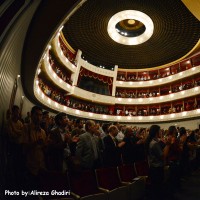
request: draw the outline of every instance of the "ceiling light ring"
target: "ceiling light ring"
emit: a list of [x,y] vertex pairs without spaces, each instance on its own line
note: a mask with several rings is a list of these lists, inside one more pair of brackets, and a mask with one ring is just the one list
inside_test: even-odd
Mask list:
[[[153,34],[154,26],[153,22],[149,16],[142,12],[135,10],[125,10],[120,12],[119,12],[112,16],[108,23],[107,29],[109,36],[116,42],[125,45],[138,45],[143,43],[147,41]],[[146,28],[146,30],[141,35],[134,37],[126,37],[122,35],[119,33],[118,32],[115,25],[121,21],[129,19],[133,19],[142,22]]]

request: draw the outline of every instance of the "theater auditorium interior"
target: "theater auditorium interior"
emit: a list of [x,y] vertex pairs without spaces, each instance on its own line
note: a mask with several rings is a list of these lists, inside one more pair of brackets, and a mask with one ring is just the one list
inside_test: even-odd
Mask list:
[[43,0],[0,0],[0,146],[0,199],[18,199],[58,199],[73,200],[77,199],[94,200],[140,200],[167,199],[196,200],[200,199],[199,185],[200,181],[200,11],[200,0],[169,0],[165,1],[151,0]]

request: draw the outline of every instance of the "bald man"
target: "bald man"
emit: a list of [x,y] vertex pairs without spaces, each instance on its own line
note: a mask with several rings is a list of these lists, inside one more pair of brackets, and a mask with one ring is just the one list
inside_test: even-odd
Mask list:
[[126,143],[124,142],[119,143],[116,137],[119,131],[117,126],[113,125],[111,125],[108,130],[109,134],[103,138],[104,146],[104,165],[107,167],[112,167],[120,165],[122,163],[121,160],[121,147]]

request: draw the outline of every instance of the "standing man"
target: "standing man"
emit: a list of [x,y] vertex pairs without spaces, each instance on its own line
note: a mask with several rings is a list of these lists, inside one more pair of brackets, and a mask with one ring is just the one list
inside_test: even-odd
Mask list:
[[105,166],[110,167],[112,167],[120,165],[122,163],[121,158],[121,147],[125,145],[125,142],[123,141],[119,143],[117,139],[116,138],[117,135],[119,130],[118,130],[117,126],[113,125],[111,125],[108,130],[109,134],[103,138],[104,146],[104,162]]
[[145,142],[145,146],[148,158],[148,162],[150,167],[149,173],[149,177],[151,182],[152,187],[151,191],[150,198],[151,199],[159,200],[163,198],[164,186],[163,188],[164,174],[164,162],[169,152],[169,149],[171,145],[171,138],[167,139],[165,147],[163,148],[159,139],[161,132],[160,126],[156,125],[152,125],[150,128],[149,134]]
[[82,120],[78,118],[78,119],[75,120],[75,126],[71,133],[71,137],[74,138],[76,137],[78,140],[74,141],[73,140],[70,146],[71,152],[74,157],[76,151],[77,143],[79,139],[79,136],[85,132],[85,130],[83,128],[83,122]]
[[50,131],[49,137],[48,160],[48,168],[51,170],[61,171],[65,171],[67,168],[67,159],[71,156],[71,152],[69,147],[69,143],[71,138],[71,136],[67,128],[69,120],[66,114],[61,112],[56,115],[55,118],[56,127]]
[[11,176],[13,173],[13,181],[19,187],[22,175],[22,173],[21,173],[24,163],[24,162],[22,154],[23,150],[22,146],[23,142],[23,125],[19,118],[20,115],[19,108],[17,105],[13,105],[12,110],[11,117],[7,122],[7,132],[9,140],[8,139],[9,145],[8,143],[9,150],[8,148],[9,152],[8,162],[10,165],[11,170],[12,168],[12,172],[10,172]]
[[136,154],[136,150],[135,152],[137,144],[135,143],[137,143],[137,139],[135,135],[134,136],[133,128],[129,126],[127,126],[124,133],[125,135],[124,139],[122,140],[126,143],[125,144],[122,148],[122,154],[123,164],[133,164],[135,161],[135,159],[137,155]]
[[44,111],[43,114],[41,125],[41,127],[45,132],[48,137],[49,134],[50,128],[49,124],[50,126],[50,119],[49,112],[48,111]]
[[23,140],[23,125],[21,121],[19,120],[20,116],[19,107],[16,105],[15,104],[12,108],[11,118],[8,120],[7,125],[7,134],[8,132],[9,139],[12,145],[13,151],[15,154],[16,152],[14,151],[18,151],[20,145],[22,144]]
[[169,147],[169,152],[167,157],[167,161],[169,166],[169,185],[171,188],[169,189],[173,190],[170,192],[174,192],[176,189],[180,188],[180,165],[181,151],[180,143],[177,137],[178,137],[178,131],[176,127],[174,126],[170,126],[168,129],[168,138],[170,138],[171,142],[170,149]]
[[24,142],[26,161],[26,166],[28,170],[29,174],[28,181],[30,181],[29,186],[31,189],[37,188],[37,176],[40,170],[44,169],[46,168],[45,163],[45,156],[44,152],[46,147],[46,134],[45,132],[40,126],[42,119],[42,108],[41,108],[37,106],[33,106],[31,112],[31,123],[25,125],[24,128],[24,132],[25,138]]
[[78,156],[80,160],[81,167],[84,169],[94,169],[99,167],[100,165],[100,153],[98,143],[98,136],[97,138],[94,134],[96,133],[97,129],[97,127],[94,121],[92,120],[88,120],[87,122],[86,120],[85,128],[86,132],[80,135],[79,138],[79,142],[77,143],[76,156]]
[[78,119],[75,120],[75,124],[74,129],[73,129],[71,134],[73,138],[73,136],[78,136],[85,132],[83,128],[83,121],[82,120],[78,118]]
[[122,131],[122,129],[123,125],[122,125],[118,122],[114,122],[113,125],[115,125],[118,129],[118,133],[116,137],[116,138],[119,142],[123,141],[125,135],[124,134]]

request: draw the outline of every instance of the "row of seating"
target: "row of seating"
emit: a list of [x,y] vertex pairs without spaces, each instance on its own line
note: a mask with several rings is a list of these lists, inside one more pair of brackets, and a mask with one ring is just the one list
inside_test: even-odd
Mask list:
[[[143,199],[145,192],[145,188],[146,178],[148,175],[148,164],[145,160],[131,165],[124,165],[116,167],[108,168],[102,168],[94,170],[85,170],[74,173],[68,172],[64,174],[60,172],[47,171],[43,171],[39,176],[40,188],[43,191],[48,191],[50,195],[46,196],[42,196],[43,199],[60,199],[71,200],[75,199],[94,200],[118,200],[122,199],[129,200],[136,200]],[[51,195],[51,192],[56,190],[57,191],[71,191],[66,195]]]

